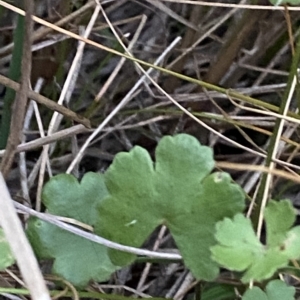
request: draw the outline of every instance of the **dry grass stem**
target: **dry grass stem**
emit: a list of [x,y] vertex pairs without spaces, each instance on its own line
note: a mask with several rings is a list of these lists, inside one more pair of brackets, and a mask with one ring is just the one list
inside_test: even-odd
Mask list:
[[89,240],[103,245],[110,248],[130,253],[138,255],[146,256],[151,258],[155,258],[176,260],[180,260],[182,259],[181,255],[177,254],[169,253],[156,252],[122,245],[108,240],[91,233],[82,230],[68,224],[60,221],[58,217],[48,214],[40,213],[35,210],[29,208],[17,202],[14,202],[15,207],[22,212],[38,218],[42,220],[57,226],[62,229],[73,233],[84,238]]
[[[28,97],[37,102],[45,106],[51,110],[55,111],[83,125],[88,128],[91,128],[90,122],[87,118],[82,117],[70,110],[61,105],[59,105],[55,102],[29,89],[28,93]],[[11,80],[8,78],[2,75],[0,75],[0,83],[7,87],[12,89],[16,91],[20,91],[20,84]]]
[[[67,171],[67,173],[71,173],[76,164],[79,162],[82,157],[84,153],[84,152],[90,143],[102,130],[109,122],[119,111],[119,110],[127,104],[130,100],[135,92],[142,84],[148,77],[149,80],[149,75],[153,70],[154,69],[149,69],[138,81],[134,86],[114,109],[105,119],[98,127],[93,133],[86,141],[84,145],[81,148],[79,152],[72,162]],[[156,61],[154,64],[155,65],[159,64],[160,62],[171,49],[178,43],[180,39],[176,38],[170,45]],[[142,73],[145,70],[141,69]]]
[[3,177],[0,172],[0,191],[1,195],[0,200],[0,215],[1,225],[15,257],[27,287],[31,294],[33,300],[50,300],[50,297],[33,251],[27,239],[23,230],[22,225],[18,217],[8,190]]

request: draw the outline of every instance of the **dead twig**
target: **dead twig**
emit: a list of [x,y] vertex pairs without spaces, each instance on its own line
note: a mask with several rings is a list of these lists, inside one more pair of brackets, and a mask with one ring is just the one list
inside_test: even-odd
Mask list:
[[[77,122],[83,125],[88,128],[92,128],[89,120],[77,114],[71,110],[61,105],[60,105],[53,101],[29,89],[28,93],[28,97],[37,102],[45,106],[50,109],[55,111],[71,119],[76,122]],[[16,91],[20,91],[20,84],[2,75],[0,75],[0,83],[7,87],[12,89]]]

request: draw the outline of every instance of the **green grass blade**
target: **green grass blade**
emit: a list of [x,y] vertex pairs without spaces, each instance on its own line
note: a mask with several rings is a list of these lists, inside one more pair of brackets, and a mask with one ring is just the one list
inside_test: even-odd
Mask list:
[[[17,25],[14,34],[14,47],[8,77],[15,81],[19,81],[21,70],[21,65],[23,46],[24,24],[24,17],[18,14]],[[5,94],[4,99],[3,112],[1,120],[0,129],[0,149],[5,149],[7,141],[10,129],[12,105],[15,98],[15,91],[11,89],[7,88]]]

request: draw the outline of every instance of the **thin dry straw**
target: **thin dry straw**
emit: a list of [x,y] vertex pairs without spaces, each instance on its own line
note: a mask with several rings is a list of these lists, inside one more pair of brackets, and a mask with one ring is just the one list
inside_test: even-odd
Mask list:
[[[66,173],[71,173],[76,164],[80,161],[86,149],[89,145],[92,140],[96,137],[109,122],[119,111],[120,109],[126,105],[131,98],[131,97],[145,80],[147,79],[147,76],[144,74],[136,83],[133,87],[128,93],[122,100],[105,119],[98,127],[90,136],[86,141],[72,162],[68,169]],[[160,56],[155,62],[154,65],[158,65],[172,48],[179,42],[181,38],[177,37],[170,45]],[[149,68],[146,74],[149,76],[153,70],[153,68]]]
[[58,220],[58,217],[48,214],[38,212],[19,203],[14,200],[14,206],[22,212],[38,218],[42,220],[57,226],[62,229],[75,234],[89,240],[105,246],[114,249],[134,254],[139,255],[155,258],[174,260],[180,260],[182,259],[181,255],[177,254],[169,253],[163,253],[146,250],[132,247],[123,245],[113,242],[89,232],[81,230],[81,229]]
[[50,300],[50,297],[40,269],[31,247],[26,237],[15,209],[7,187],[1,172],[0,175],[0,221],[7,240],[16,259],[23,278],[31,295],[33,300]]

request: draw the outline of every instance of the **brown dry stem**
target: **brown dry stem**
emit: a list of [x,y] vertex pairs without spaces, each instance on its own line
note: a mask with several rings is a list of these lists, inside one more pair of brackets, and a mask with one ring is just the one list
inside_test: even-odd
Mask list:
[[1,163],[1,171],[4,178],[6,178],[12,165],[13,161],[16,151],[16,149],[21,140],[21,133],[22,131],[24,118],[26,110],[28,96],[29,86],[31,71],[31,61],[32,57],[31,48],[31,38],[33,26],[32,15],[33,15],[34,5],[31,0],[27,0],[24,4],[26,13],[24,25],[23,50],[21,66],[21,83],[15,99],[12,114],[9,137],[8,138],[5,154]]
[[[53,101],[29,89],[28,93],[28,97],[52,110],[56,111],[61,114],[68,118],[72,119],[72,120],[81,124],[88,128],[91,128],[90,120],[77,114],[71,110],[61,105],[60,105]],[[0,83],[7,87],[8,87],[16,91],[20,91],[20,84],[0,74]]]

